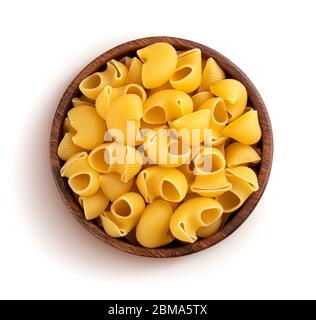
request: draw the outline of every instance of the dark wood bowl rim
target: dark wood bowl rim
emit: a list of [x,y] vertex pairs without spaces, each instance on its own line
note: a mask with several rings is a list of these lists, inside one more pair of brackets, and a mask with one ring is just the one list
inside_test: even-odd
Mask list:
[[[126,252],[138,255],[150,257],[176,257],[185,255],[200,251],[216,244],[225,239],[237,229],[249,216],[253,211],[262,196],[267,184],[272,166],[273,150],[273,140],[272,129],[267,110],[263,101],[259,93],[246,74],[228,59],[216,51],[204,45],[191,41],[178,38],[163,36],[157,37],[149,37],[130,41],[115,47],[99,56],[85,67],[75,78],[66,90],[61,99],[58,106],[53,120],[50,137],[50,161],[54,179],[63,200],[71,213],[77,220],[77,221],[96,237],[106,243]],[[217,62],[231,77],[240,81],[244,84],[248,92],[248,101],[258,112],[260,125],[262,130],[262,160],[260,164],[258,178],[259,186],[259,190],[251,195],[235,215],[215,234],[210,237],[199,240],[192,244],[184,245],[177,247],[150,249],[133,245],[119,239],[113,238],[109,236],[93,222],[85,220],[83,212],[74,195],[68,185],[67,180],[60,177],[60,169],[62,165],[62,161],[58,158],[57,151],[58,145],[62,138],[63,126],[63,121],[72,105],[71,99],[79,94],[79,84],[84,78],[101,69],[106,65],[106,62],[112,59],[119,59],[126,55],[134,54],[136,50],[153,43],[161,41],[167,42],[174,46],[177,50],[186,50],[194,48],[200,48],[204,58],[213,57]]]

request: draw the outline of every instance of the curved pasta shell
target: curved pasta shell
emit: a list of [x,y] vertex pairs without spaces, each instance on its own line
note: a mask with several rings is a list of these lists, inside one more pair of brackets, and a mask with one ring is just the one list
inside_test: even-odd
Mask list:
[[165,200],[171,202],[179,202],[183,200],[187,192],[188,185],[185,177],[182,172],[176,169],[172,168],[165,168],[157,166],[153,166],[145,169],[140,172],[136,180],[137,187],[143,196],[146,202],[149,203],[153,202],[156,198],[160,197]]
[[226,169],[226,173],[228,177],[233,176],[235,176],[244,181],[248,183],[250,183],[249,184],[253,191],[257,191],[259,188],[257,177],[256,173],[250,168],[245,166],[237,166],[239,167],[230,168]]
[[133,57],[130,63],[130,67],[128,71],[126,82],[126,84],[137,84],[141,86],[143,86],[142,79],[142,70],[143,64],[137,57]]
[[109,200],[105,195],[101,189],[99,189],[95,194],[86,197],[82,196],[79,197],[79,202],[83,208],[84,210],[85,217],[87,220],[91,220],[96,218],[100,216],[103,213],[107,206],[109,202]]
[[123,64],[113,59],[107,63],[107,67],[105,71],[101,72],[97,72],[84,79],[79,85],[81,92],[87,97],[93,100],[95,100],[102,90],[106,85],[111,85],[112,87],[121,86],[125,83],[128,71],[124,64]]
[[129,192],[134,182],[134,178],[125,183],[121,181],[120,175],[115,173],[107,173],[109,174],[100,175],[100,186],[103,192],[108,199],[113,202],[114,201],[121,196]]
[[227,112],[229,113],[230,117],[229,122],[237,118],[242,115],[246,107],[247,101],[247,91],[242,83],[234,79],[225,79],[218,82],[210,87],[210,91],[214,94],[224,99],[226,103]]
[[223,212],[223,208],[218,202],[210,198],[198,197],[187,201],[178,207],[173,214],[171,218],[170,225],[170,229],[172,234],[178,239],[182,241],[192,243],[197,240],[197,232],[203,227],[207,227],[211,225],[221,218]]
[[210,88],[210,86],[216,83],[221,80],[225,79],[225,74],[221,67],[219,66],[213,58],[209,58],[206,62],[205,66],[203,70],[201,84],[198,90],[199,92],[204,91],[208,91]]
[[194,111],[197,111],[202,104],[209,99],[213,97],[213,93],[212,95],[209,91],[202,91],[204,92],[199,92],[192,96],[191,97],[193,104],[194,107],[193,108]]
[[204,238],[209,237],[217,232],[220,228],[222,224],[223,220],[223,215],[218,219],[213,222],[213,223],[208,226],[204,227],[201,227],[201,228],[197,230],[197,236],[200,237]]
[[98,145],[103,143],[106,129],[106,125],[104,120],[100,118],[95,109],[95,108],[88,106],[78,106],[78,107],[70,109],[68,116],[71,126],[76,130],[76,134],[72,137],[74,144],[84,149],[90,150],[94,148]]
[[200,49],[196,48],[180,53],[178,56],[178,61],[177,66],[175,72],[170,79],[170,83],[175,89],[184,91],[185,92],[191,92],[195,90],[200,86],[201,82],[202,74],[201,53]]
[[118,198],[112,203],[110,212],[104,212],[101,216],[102,221],[104,229],[106,233],[113,237],[119,237],[126,236],[137,224],[145,207],[145,203],[142,197],[138,193],[130,192],[125,194]]
[[212,131],[210,137],[204,140],[204,143],[208,145],[215,146],[222,144],[223,142],[227,140],[227,137],[223,136],[222,132],[226,125],[228,121],[228,115],[226,109],[226,104],[222,98],[211,98],[203,103],[199,110],[207,109],[211,111],[210,122],[210,128]]
[[132,94],[128,94],[114,100],[106,114],[106,122],[107,126],[110,131],[112,136],[115,136],[115,140],[118,142],[123,143],[130,145],[135,145],[138,134],[140,127],[140,120],[142,116],[143,110],[142,102],[139,96]]
[[261,129],[259,123],[257,111],[249,111],[241,116],[239,118],[228,124],[229,125],[223,129],[223,135],[233,138],[241,143],[249,145],[257,143],[261,138]]
[[193,160],[194,166],[194,173],[197,175],[213,175],[225,169],[226,163],[225,159],[223,155],[217,148],[211,147],[202,147],[199,152],[200,153],[196,154]]
[[68,183],[73,192],[79,195],[80,196],[90,196],[97,192],[100,186],[99,181],[99,173],[87,166],[87,168],[76,172],[68,178]]
[[60,158],[65,161],[67,161],[70,157],[79,152],[83,151],[83,149],[74,144],[72,138],[73,138],[73,134],[68,132],[66,132],[63,138],[58,147],[58,151],[57,151],[59,158]]
[[191,191],[205,197],[214,197],[218,196],[231,189],[231,184],[227,179],[225,174],[225,170],[224,169],[214,174],[208,175],[196,175],[194,182],[191,185]]
[[162,90],[152,95],[145,101],[144,106],[143,120],[150,124],[163,124],[169,121],[180,117],[193,111],[193,104],[190,96],[185,93],[181,91],[175,90]]
[[72,99],[73,108],[74,107],[76,107],[82,105],[94,106],[94,101],[88,98],[83,95],[79,98],[76,97]]
[[88,160],[88,156],[87,152],[79,152],[70,157],[61,168],[60,173],[61,177],[65,177],[69,178],[72,175],[79,171],[84,170],[88,167],[89,167]]
[[97,112],[102,118],[106,120],[106,115],[108,110],[109,110],[111,103],[121,96],[124,96],[128,94],[134,94],[138,95],[141,99],[143,103],[144,103],[147,97],[147,95],[144,89],[140,85],[136,84],[127,84],[127,85],[120,87],[113,88],[110,86],[106,86],[101,92],[97,98],[95,103]]
[[190,146],[183,143],[183,141],[176,139],[170,136],[168,129],[163,127],[152,130],[144,137],[144,142],[143,147],[146,155],[152,164],[158,164],[163,167],[177,167],[183,164],[190,162],[190,158],[191,152]]
[[143,246],[149,248],[155,248],[166,245],[173,241],[173,237],[170,232],[169,227],[170,220],[172,215],[173,211],[170,205],[167,201],[161,200],[155,200],[152,204],[147,205],[137,225],[136,230],[136,237],[139,243]]
[[142,81],[145,88],[150,89],[158,87],[165,83],[172,76],[176,69],[178,57],[176,51],[171,45],[167,43],[160,42],[148,46],[139,50],[137,50],[137,54],[143,63],[142,74]]
[[227,167],[233,167],[250,163],[259,163],[261,159],[260,155],[258,154],[254,148],[248,145],[242,144],[238,142],[234,142],[229,145],[225,148],[225,158],[226,156]]
[[135,176],[136,176],[141,169],[143,161],[141,153],[136,149],[130,146],[121,145],[116,143],[111,143],[107,144],[103,144],[97,147],[91,151],[88,157],[88,161],[90,166],[97,171],[101,173],[116,173],[120,174],[122,182],[127,182]]
[[203,109],[205,110],[200,110],[183,116],[173,121],[169,122],[170,128],[174,128],[177,132],[178,136],[186,143],[192,145],[198,145],[204,141],[204,137],[208,135],[205,130],[210,128],[210,123],[211,111],[207,109]]

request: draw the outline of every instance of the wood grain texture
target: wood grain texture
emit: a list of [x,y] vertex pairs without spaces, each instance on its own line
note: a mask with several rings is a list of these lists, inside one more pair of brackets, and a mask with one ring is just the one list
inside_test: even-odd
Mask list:
[[[216,51],[201,44],[191,41],[183,39],[163,36],[164,37],[156,37],[144,38],[128,42],[113,48],[98,57],[85,67],[74,79],[64,93],[57,108],[52,125],[50,139],[50,162],[54,178],[60,194],[66,205],[71,213],[77,220],[83,226],[96,237],[106,243],[126,252],[138,255],[150,257],[176,257],[200,251],[216,244],[226,238],[240,226],[249,216],[253,211],[261,197],[266,187],[271,169],[272,165],[273,151],[273,138],[271,125],[266,107],[260,95],[255,87],[249,79],[240,69],[224,56]],[[217,233],[208,238],[202,239],[192,244],[183,245],[174,243],[169,247],[153,249],[149,249],[130,244],[123,240],[110,237],[94,222],[85,220],[84,214],[82,209],[78,203],[75,196],[68,185],[67,180],[60,177],[60,169],[62,165],[62,161],[58,158],[57,149],[63,133],[63,123],[68,111],[72,106],[71,99],[79,95],[79,83],[86,77],[99,70],[103,70],[106,66],[106,62],[112,59],[119,59],[127,55],[135,55],[136,50],[148,45],[160,41],[168,42],[178,50],[186,50],[194,48],[200,48],[204,58],[213,57],[221,67],[225,71],[227,75],[240,81],[244,84],[248,92],[248,105],[252,105],[258,112],[260,125],[262,130],[262,160],[257,169],[258,173],[259,190],[251,195],[244,204]]]

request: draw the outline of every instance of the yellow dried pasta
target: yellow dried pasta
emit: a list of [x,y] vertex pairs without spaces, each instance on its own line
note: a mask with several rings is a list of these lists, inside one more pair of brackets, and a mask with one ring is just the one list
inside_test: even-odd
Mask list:
[[227,167],[233,167],[241,165],[245,165],[249,163],[259,163],[261,159],[260,155],[257,152],[254,148],[248,145],[242,144],[238,142],[236,142],[229,144],[225,149],[225,156],[227,164]]
[[166,43],[160,42],[148,46],[139,50],[137,50],[137,54],[143,63],[142,72],[142,81],[145,88],[150,89],[155,88],[160,86],[170,79],[170,78],[174,73],[176,69],[178,59],[176,51],[170,44]]
[[200,107],[204,102],[213,97],[213,94],[208,91],[202,91],[197,93],[192,96],[191,97],[193,104],[193,110],[195,111],[199,110]]
[[136,230],[136,237],[138,242],[143,246],[149,248],[154,248],[166,245],[173,241],[174,238],[171,233],[169,227],[171,217],[173,212],[172,208],[168,202],[163,200],[155,200],[155,201],[147,205],[137,225]]
[[201,56],[201,52],[198,48],[183,52],[178,55],[178,61],[177,66],[175,72],[170,79],[170,83],[175,89],[184,91],[185,92],[192,92],[200,86],[201,82],[202,73]]
[[79,202],[83,208],[86,220],[91,220],[96,218],[100,216],[103,213],[107,206],[109,202],[109,200],[105,195],[101,189],[99,189],[96,193],[90,196],[80,196],[79,198]]
[[138,193],[130,192],[125,194],[118,198],[112,203],[110,212],[104,212],[101,216],[103,227],[105,229],[106,233],[113,237],[122,237],[127,235],[137,224],[145,208],[145,203],[142,197]]
[[200,229],[207,227],[211,225],[221,218],[223,211],[222,206],[216,201],[210,198],[198,197],[189,200],[184,203],[177,208],[173,214],[171,218],[170,225],[170,230],[174,237],[184,242],[192,243],[196,241],[198,236],[197,234]]
[[73,133],[67,132],[66,132],[63,138],[58,147],[58,151],[57,151],[59,158],[60,158],[65,161],[67,161],[70,157],[79,152],[84,151],[84,149],[83,149],[78,146],[74,144],[72,139],[74,135]]

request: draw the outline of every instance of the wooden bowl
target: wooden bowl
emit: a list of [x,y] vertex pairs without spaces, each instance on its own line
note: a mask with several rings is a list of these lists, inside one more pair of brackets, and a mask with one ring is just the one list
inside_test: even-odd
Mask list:
[[[273,141],[272,130],[267,110],[261,97],[256,88],[245,74],[235,65],[225,57],[216,51],[201,44],[187,40],[171,37],[149,37],[135,40],[122,44],[106,52],[98,57],[85,67],[74,79],[64,93],[57,108],[52,125],[50,139],[50,162],[54,178],[61,196],[71,213],[77,220],[82,225],[90,232],[99,239],[123,251],[138,255],[150,257],[176,257],[200,251],[216,244],[226,238],[238,228],[247,218],[255,208],[263,193],[267,184],[272,164],[273,152]],[[251,195],[240,209],[232,215],[228,222],[215,234],[207,238],[199,240],[192,244],[183,245],[179,243],[176,247],[174,243],[166,247],[154,249],[150,249],[130,244],[124,239],[113,238],[109,236],[93,221],[87,221],[84,216],[83,210],[77,201],[68,184],[66,179],[60,177],[60,169],[63,163],[58,157],[57,153],[57,149],[63,134],[63,123],[68,111],[72,106],[71,99],[79,95],[79,84],[82,80],[100,69],[104,68],[107,62],[112,59],[119,59],[127,55],[135,55],[136,50],[153,43],[161,41],[167,42],[174,46],[177,50],[188,50],[194,48],[199,48],[204,58],[213,57],[229,77],[239,80],[245,85],[248,93],[248,105],[252,105],[258,112],[259,120],[262,131],[262,160],[258,167],[258,174],[259,190]]]

